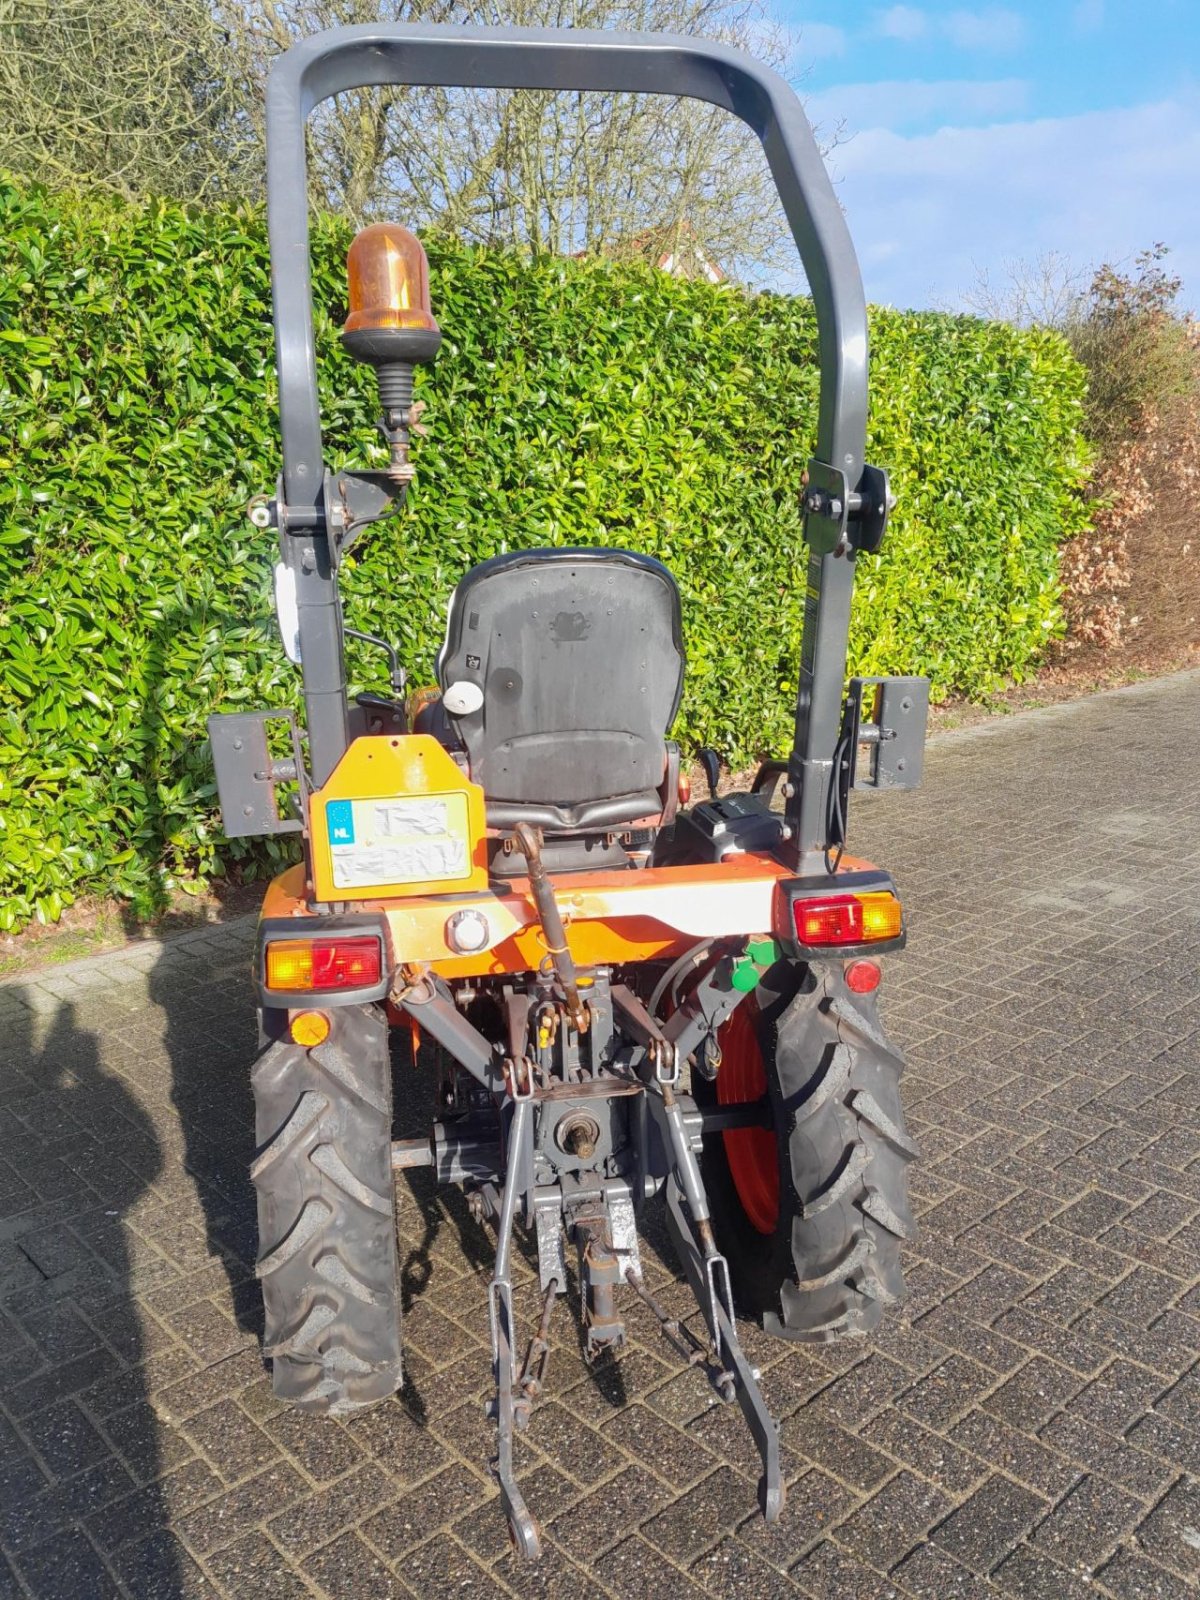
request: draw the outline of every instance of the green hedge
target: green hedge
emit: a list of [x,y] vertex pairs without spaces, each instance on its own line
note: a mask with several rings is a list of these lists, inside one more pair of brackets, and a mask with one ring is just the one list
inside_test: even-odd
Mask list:
[[[269,601],[275,537],[254,531],[242,513],[249,496],[272,488],[277,467],[266,243],[259,213],[128,206],[0,185],[0,928],[51,918],[81,892],[131,896],[144,910],[174,882],[269,864],[271,850],[221,841],[203,729],[208,711],[286,703],[298,686],[276,643]],[[624,544],[659,555],[682,581],[690,668],[679,732],[684,743],[712,742],[737,763],[787,745],[804,585],[797,484],[812,443],[818,380],[810,303],[676,281],[650,269],[517,259],[434,242],[429,253],[444,350],[419,390],[429,405],[411,505],[401,520],[364,538],[345,577],[348,621],[396,638],[417,683],[429,677],[450,588],[471,564],[503,548],[565,542]],[[871,458],[889,467],[900,502],[884,556],[861,562],[852,649],[859,670],[928,672],[938,692],[980,693],[1027,671],[1058,624],[1057,547],[1082,525],[1081,373],[1056,337],[940,315],[875,311]],[[314,237],[323,399],[331,460],[378,458],[370,374],[346,361],[336,342],[347,231],[327,220]],[[350,662],[359,686],[380,680],[380,664],[356,646]]]

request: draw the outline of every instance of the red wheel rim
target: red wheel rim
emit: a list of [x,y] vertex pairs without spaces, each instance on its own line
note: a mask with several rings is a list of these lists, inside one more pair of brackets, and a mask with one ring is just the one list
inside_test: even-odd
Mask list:
[[[769,1235],[775,1231],[779,1217],[780,1191],[776,1138],[772,1129],[753,1127],[725,1130],[722,1135],[730,1173],[747,1218],[758,1232]],[[768,1093],[767,1075],[757,1031],[758,1012],[753,997],[743,1002],[718,1034],[722,1058],[716,1081],[718,1103],[725,1107],[761,1101]]]

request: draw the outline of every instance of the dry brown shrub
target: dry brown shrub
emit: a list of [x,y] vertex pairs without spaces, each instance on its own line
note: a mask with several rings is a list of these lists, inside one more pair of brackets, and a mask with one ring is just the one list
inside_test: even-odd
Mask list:
[[1200,502],[1200,325],[1171,311],[1180,284],[1161,269],[1162,247],[1139,256],[1136,273],[1123,275],[1108,267],[1098,272],[1067,334],[1090,374],[1089,425],[1098,450],[1093,484],[1093,529],[1063,547],[1061,571],[1067,631],[1060,652],[1119,652],[1152,666],[1200,645],[1200,546],[1196,525]]

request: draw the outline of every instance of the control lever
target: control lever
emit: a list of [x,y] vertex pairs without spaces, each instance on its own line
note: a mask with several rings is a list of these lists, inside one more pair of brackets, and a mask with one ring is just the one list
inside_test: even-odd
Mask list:
[[705,746],[698,751],[696,757],[704,772],[708,787],[710,798],[716,799],[719,784],[721,763],[718,752],[711,747]]

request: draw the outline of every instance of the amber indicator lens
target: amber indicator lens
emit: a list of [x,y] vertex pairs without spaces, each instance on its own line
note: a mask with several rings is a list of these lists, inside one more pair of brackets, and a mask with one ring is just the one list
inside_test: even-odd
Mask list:
[[395,224],[379,223],[362,230],[351,244],[347,259],[350,312],[343,331],[387,329],[411,329],[438,330],[431,308],[427,257],[417,236]]
[[330,1031],[330,1019],[323,1013],[315,1011],[305,1011],[292,1014],[289,1027],[290,1034],[293,1041],[307,1048],[311,1048],[321,1044],[328,1038]]
[[884,892],[859,895],[845,895],[795,900],[793,910],[797,938],[803,945],[833,947],[895,938],[902,932],[902,911],[900,903],[894,895]]
[[379,984],[382,976],[382,958],[380,942],[375,936],[339,939],[281,940],[268,944],[266,952],[266,988],[285,992],[353,989]]

